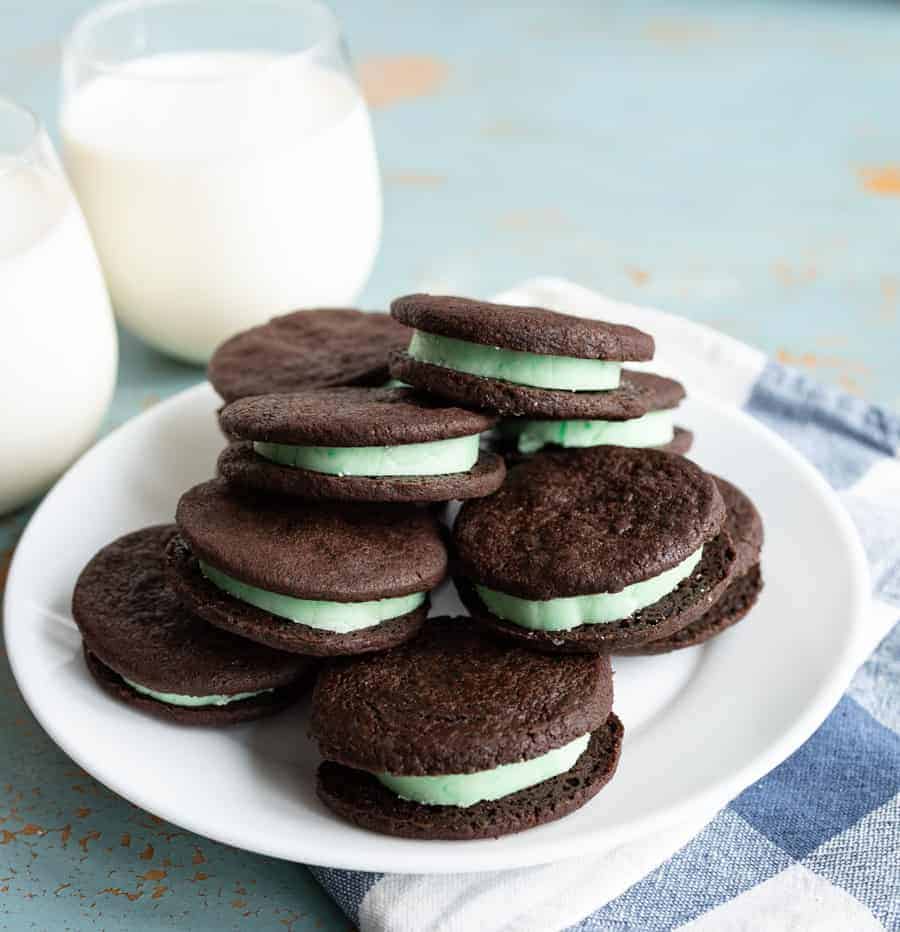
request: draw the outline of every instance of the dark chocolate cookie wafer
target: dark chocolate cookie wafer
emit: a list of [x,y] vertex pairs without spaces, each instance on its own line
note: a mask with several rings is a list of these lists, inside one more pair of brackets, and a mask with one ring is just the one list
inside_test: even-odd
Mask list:
[[190,489],[179,502],[176,517],[180,534],[168,548],[174,582],[189,608],[211,623],[261,643],[289,651],[323,656],[383,649],[413,637],[427,614],[427,593],[445,577],[447,556],[440,528],[427,510],[411,506],[308,502],[237,493],[220,480],[213,480]]
[[[612,682],[608,658],[577,656],[553,658],[487,638],[471,618],[430,619],[417,640],[381,655],[337,661],[326,669],[314,693],[311,730],[326,760],[319,772],[318,793],[327,806],[358,825],[391,834],[424,838],[462,838],[495,837],[556,819],[582,805],[611,778],[618,758],[622,734],[621,725],[612,713]],[[440,777],[441,802],[411,802],[416,793],[429,795],[435,777]],[[405,799],[390,788],[395,779],[406,780]],[[489,790],[482,788],[485,773],[492,775]]]
[[291,655],[242,640],[205,623],[184,610],[167,580],[165,548],[176,533],[174,524],[146,528],[126,535],[105,547],[86,565],[76,584],[72,605],[73,617],[82,634],[87,667],[99,684],[114,697],[165,719],[188,724],[223,724],[244,721],[272,713],[292,702],[309,682],[314,663],[308,658]]
[[669,636],[654,640],[622,653],[643,654],[659,654],[704,643],[744,618],[756,602],[763,587],[763,583],[759,560],[764,534],[761,516],[749,498],[739,489],[724,479],[714,477],[728,509],[726,528],[734,543],[737,555],[734,577],[722,596],[700,618]]
[[244,398],[226,406],[219,415],[223,429],[236,440],[219,458],[219,473],[232,484],[311,499],[408,502],[441,501],[484,496],[498,489],[506,473],[501,456],[479,450],[479,436],[494,426],[496,417],[454,406],[406,388],[365,388],[353,387]]
[[[642,416],[650,411],[658,401],[656,380],[661,378],[650,373],[622,370],[619,388],[601,391],[574,391],[537,388],[498,379],[474,375],[413,359],[407,352],[393,352],[389,369],[395,378],[453,402],[508,416],[576,419],[625,420]],[[675,404],[682,398],[679,393],[666,408]]]
[[223,343],[214,353],[208,367],[208,378],[225,402],[247,396],[343,385],[380,385],[388,379],[388,357],[391,351],[404,348],[409,342],[409,330],[385,313],[370,313],[344,308],[300,310],[274,318],[265,324],[240,333]]
[[[515,439],[499,435],[495,432],[492,436],[490,444],[505,460],[509,468],[524,462],[531,458],[534,454],[520,452],[516,446]],[[683,428],[675,426],[673,439],[669,443],[653,448],[684,456],[690,451],[693,443],[693,433]],[[564,449],[551,444],[544,448],[544,450]]]
[[391,315],[410,328],[469,342],[535,354],[615,361],[646,361],[653,358],[654,342],[651,336],[633,327],[566,314],[539,307],[507,305],[458,297],[423,294],[412,294],[395,299],[391,304]]
[[399,797],[381,783],[370,773],[327,761],[320,765],[317,776],[317,793],[326,806],[344,819],[368,830],[390,835],[427,840],[461,840],[498,837],[523,831],[561,818],[582,807],[600,791],[614,775],[620,754],[624,731],[621,721],[612,713],[605,723],[593,732],[587,749],[572,768],[559,775],[496,800],[486,800],[467,807],[425,805]]
[[463,504],[452,533],[458,558],[457,587],[470,612],[497,632],[541,649],[562,652],[609,652],[673,633],[701,616],[723,592],[735,570],[736,550],[723,526],[727,510],[714,480],[687,459],[660,451],[607,446],[540,454],[511,470],[506,484],[490,498]]

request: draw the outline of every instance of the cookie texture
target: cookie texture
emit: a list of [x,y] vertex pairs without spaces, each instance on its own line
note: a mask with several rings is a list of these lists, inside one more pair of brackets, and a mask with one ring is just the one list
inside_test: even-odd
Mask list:
[[236,492],[221,478],[197,485],[181,496],[175,517],[181,535],[194,555],[242,582],[274,592],[299,598],[342,602],[375,600],[430,590],[446,575],[447,555],[439,527],[427,510],[413,506],[311,502]]
[[270,693],[237,701],[228,705],[191,708],[170,705],[139,693],[133,689],[116,673],[96,657],[85,644],[84,657],[88,671],[101,688],[113,698],[170,723],[185,725],[218,726],[247,722],[278,713],[293,703],[311,686],[314,675],[312,668],[302,678],[292,685],[279,688]]
[[215,586],[202,574],[197,559],[183,540],[177,536],[169,543],[168,554],[172,586],[189,610],[212,625],[251,641],[283,651],[317,657],[329,657],[386,650],[414,637],[425,622],[429,605],[428,600],[412,612],[354,632],[340,633],[315,628],[285,619],[232,597]]
[[498,304],[459,297],[422,294],[412,294],[395,299],[391,305],[391,315],[406,326],[442,336],[519,351],[541,354],[616,361],[645,361],[653,358],[654,342],[651,336],[633,327],[559,313],[543,308]]
[[220,423],[227,434],[244,439],[277,443],[337,447],[358,447],[422,443],[478,434],[493,427],[497,417],[451,405],[408,388],[376,388],[345,387],[242,398],[226,406],[220,413]]
[[759,560],[764,534],[761,516],[749,498],[738,488],[720,477],[714,477],[728,509],[725,528],[735,542],[736,558],[734,577],[722,596],[700,618],[669,636],[651,641],[622,653],[649,654],[663,653],[703,643],[744,618],[756,602],[763,587],[763,583]]
[[224,342],[213,354],[207,370],[209,381],[224,400],[229,401],[248,396],[344,385],[379,385],[388,379],[387,362],[389,354],[408,345],[411,332],[387,314],[366,312],[345,308],[302,309],[269,320],[269,322],[238,334]]
[[688,459],[658,450],[605,446],[540,454],[511,470],[502,489],[487,498],[464,503],[452,532],[461,575],[476,583],[520,597],[539,600],[617,591],[674,567],[719,533],[727,512],[716,482]]
[[[509,468],[529,460],[535,454],[529,453],[522,453],[518,450],[515,439],[505,437],[501,435],[491,439],[490,443],[505,460]],[[691,449],[693,442],[693,433],[676,425],[673,438],[669,443],[655,448],[680,455],[686,455]],[[547,444],[540,452],[545,452],[567,449],[555,444]]]
[[583,419],[626,420],[642,416],[655,408],[676,406],[684,396],[683,388],[677,382],[649,373],[623,370],[619,388],[596,392],[559,390],[531,387],[503,380],[468,374],[452,369],[415,360],[405,352],[393,352],[390,359],[390,370],[393,377],[452,402],[485,410],[501,415],[557,419]]
[[608,658],[582,657],[553,658],[492,640],[470,618],[442,618],[429,620],[417,640],[379,656],[353,658],[334,663],[324,670],[314,690],[311,731],[325,759],[358,769],[413,775],[475,772],[544,754],[604,725],[612,708],[612,677]]
[[[311,661],[247,642],[206,624],[183,607],[169,581],[165,549],[176,533],[174,524],[148,527],[123,536],[100,550],[88,563],[77,580],[72,601],[73,616],[89,652],[101,666],[111,669],[114,681],[119,674],[156,691],[198,696],[240,693],[293,686],[311,669]],[[212,710],[221,719],[230,708],[232,715],[241,703]],[[268,707],[275,700],[253,701],[255,705]],[[134,691],[120,684],[129,694]]]
[[713,604],[699,619],[667,637],[659,638],[617,653],[637,655],[661,654],[704,643],[743,619],[756,603],[763,587],[760,565],[756,564],[729,585],[720,599]]
[[483,452],[473,468],[466,472],[434,476],[384,477],[338,476],[270,462],[256,453],[250,441],[231,443],[218,458],[218,473],[233,486],[310,500],[373,502],[441,502],[481,497],[491,494],[501,486],[506,474],[504,459],[495,453]]
[[328,761],[320,765],[317,776],[317,794],[324,804],[339,816],[361,827],[384,834],[419,839],[465,840],[497,837],[522,831],[564,817],[584,805],[613,777],[620,756],[623,733],[622,723],[614,714],[593,733],[588,747],[570,771],[494,801],[484,801],[469,807],[429,806],[401,799],[381,784],[371,774]]
[[761,516],[750,498],[736,486],[721,477],[713,476],[714,480],[719,488],[727,509],[725,528],[734,540],[737,552],[737,573],[742,574],[758,563],[764,538],[764,530]]
[[566,631],[550,631],[530,630],[495,616],[485,606],[468,580],[455,577],[454,582],[463,603],[474,617],[496,634],[534,649],[554,653],[619,653],[652,640],[667,636],[697,620],[722,598],[734,575],[736,552],[727,533],[723,531],[711,542],[705,545],[703,555],[695,571],[672,592],[626,619],[613,622],[581,625]]

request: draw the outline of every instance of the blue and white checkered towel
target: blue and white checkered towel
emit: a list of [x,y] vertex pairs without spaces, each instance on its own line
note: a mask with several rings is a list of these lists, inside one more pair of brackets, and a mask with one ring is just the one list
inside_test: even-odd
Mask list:
[[780,766],[746,790],[705,825],[689,825],[585,859],[505,872],[446,875],[395,875],[311,868],[315,876],[362,932],[543,932],[566,929],[584,932],[650,932],[654,930],[777,930],[853,932],[900,928],[900,626],[894,627],[900,613],[900,417],[810,380],[806,375],[767,361],[763,355],[709,329],[640,308],[627,308],[567,282],[542,278],[502,296],[515,303],[532,303],[633,322],[655,334],[659,351],[654,368],[674,375],[691,358],[691,386],[741,406],[799,448],[826,476],[854,518],[867,551],[874,588],[869,655],[842,700],[812,738]]

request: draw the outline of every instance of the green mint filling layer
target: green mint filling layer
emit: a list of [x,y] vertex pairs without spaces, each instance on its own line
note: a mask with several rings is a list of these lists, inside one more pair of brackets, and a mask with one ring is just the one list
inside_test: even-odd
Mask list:
[[387,446],[357,447],[324,447],[255,442],[254,449],[258,455],[282,465],[340,476],[378,477],[383,476],[429,476],[467,472],[476,464],[479,454],[479,434],[429,442]]
[[571,769],[586,749],[590,740],[590,734],[586,734],[569,743],[530,760],[501,765],[493,769],[467,774],[412,776],[376,773],[376,778],[385,786],[403,799],[430,805],[467,807],[486,800],[496,800],[559,775]]
[[418,361],[478,376],[493,378],[533,387],[577,391],[597,391],[615,389],[620,384],[621,363],[609,361],[527,353],[470,342],[414,330],[408,350],[410,356]]
[[176,706],[195,708],[209,706],[223,706],[238,701],[271,692],[274,690],[269,689],[225,695],[215,695],[195,696],[162,692],[151,689],[122,676],[125,683],[137,692],[164,703]]
[[692,574],[702,556],[702,546],[678,565],[647,580],[627,586],[619,592],[559,598],[543,601],[523,599],[476,584],[476,589],[483,603],[494,615],[528,629],[547,631],[566,631],[584,624],[607,623],[627,618],[636,612],[653,604],[676,589],[681,582]]
[[673,410],[652,411],[643,416],[623,421],[583,420],[535,420],[520,418],[506,420],[501,425],[501,432],[516,438],[518,451],[525,454],[537,452],[549,443],[569,448],[614,445],[626,447],[648,447],[661,446],[670,442],[674,437]]
[[374,626],[386,620],[407,614],[424,603],[427,593],[419,592],[404,596],[371,601],[347,603],[301,599],[257,588],[239,581],[202,561],[198,561],[203,575],[214,585],[235,598],[282,618],[317,629],[340,633],[347,633]]

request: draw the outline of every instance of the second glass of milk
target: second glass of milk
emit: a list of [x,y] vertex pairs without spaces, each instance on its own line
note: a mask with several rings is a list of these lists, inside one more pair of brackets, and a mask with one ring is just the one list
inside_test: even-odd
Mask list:
[[127,0],[97,7],[74,27],[64,52],[62,132],[66,165],[94,237],[116,310],[123,322],[155,347],[186,360],[202,363],[227,336],[295,307],[351,304],[366,282],[376,254],[381,232],[381,191],[369,115],[350,69],[336,19],[326,7],[312,0]]

